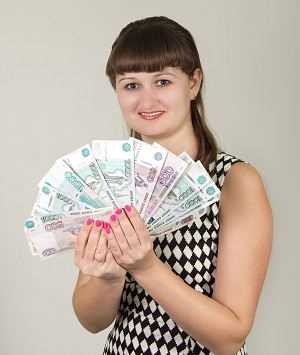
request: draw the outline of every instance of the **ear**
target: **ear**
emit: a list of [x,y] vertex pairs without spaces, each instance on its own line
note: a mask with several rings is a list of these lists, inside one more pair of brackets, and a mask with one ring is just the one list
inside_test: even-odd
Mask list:
[[202,79],[203,76],[200,68],[196,68],[192,74],[191,75],[189,80],[190,80],[189,84],[190,92],[190,99],[193,100],[194,100],[198,93],[201,85]]

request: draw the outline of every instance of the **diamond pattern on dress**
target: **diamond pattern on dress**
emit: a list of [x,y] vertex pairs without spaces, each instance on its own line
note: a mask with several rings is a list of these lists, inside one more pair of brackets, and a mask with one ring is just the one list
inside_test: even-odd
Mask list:
[[[210,350],[197,342],[172,320],[160,305],[143,289],[136,283],[129,273],[127,273],[118,315],[105,343],[103,355],[153,355],[214,355]],[[208,208],[206,213],[189,224],[173,232],[155,239],[153,243],[153,247],[156,254],[171,270],[197,291],[211,298],[213,291],[218,250],[219,212],[219,200]],[[209,163],[208,172],[221,191],[227,172],[234,163],[244,161],[224,152],[219,152],[215,161]],[[246,343],[236,355],[247,355]]]

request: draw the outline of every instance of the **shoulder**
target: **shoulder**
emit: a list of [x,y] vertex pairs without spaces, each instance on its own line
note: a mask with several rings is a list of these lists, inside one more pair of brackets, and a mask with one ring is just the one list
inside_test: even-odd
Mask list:
[[222,172],[224,178],[226,177],[222,183],[222,187],[234,184],[239,183],[248,183],[252,182],[253,184],[258,183],[262,183],[261,177],[257,169],[248,161],[236,155],[221,150],[217,154],[216,159],[211,164],[212,169],[218,171],[220,176]]
[[220,219],[226,215],[231,216],[244,213],[256,215],[254,213],[264,212],[270,216],[272,213],[271,208],[262,176],[254,166],[248,163],[238,162],[232,166],[228,172],[224,182],[220,200]]
[[214,160],[209,164],[208,169],[209,172],[213,180],[216,184],[219,189],[222,190],[225,179],[228,173],[233,167],[239,163],[243,163],[248,164],[248,161],[245,160],[238,157],[222,150],[217,152],[217,154]]
[[224,182],[223,191],[225,190],[231,189],[235,191],[242,190],[259,188],[263,188],[263,181],[261,176],[257,169],[252,165],[247,162],[242,161],[238,161],[233,165],[231,167],[227,174]]

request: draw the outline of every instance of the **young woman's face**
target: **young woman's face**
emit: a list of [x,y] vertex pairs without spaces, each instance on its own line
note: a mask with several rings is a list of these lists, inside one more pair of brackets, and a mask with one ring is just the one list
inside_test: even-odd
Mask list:
[[172,67],[167,67],[160,72],[148,73],[147,72],[127,73],[123,75],[117,75],[116,80],[116,92],[123,116],[128,126],[142,135],[150,137],[161,137],[172,134],[185,125],[190,124],[191,117],[190,106],[190,102],[197,94],[201,83],[200,76],[200,70],[194,72],[193,78],[189,78],[181,69]]

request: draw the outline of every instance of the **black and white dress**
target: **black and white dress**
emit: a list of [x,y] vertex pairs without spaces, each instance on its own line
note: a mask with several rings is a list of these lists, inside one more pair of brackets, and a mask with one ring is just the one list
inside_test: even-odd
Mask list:
[[[173,321],[159,304],[142,288],[136,283],[129,273],[127,274],[120,304],[120,308],[113,327],[108,336],[105,345],[103,355],[138,355],[147,354],[165,355],[169,354],[192,355],[214,355],[210,350],[197,342]],[[171,267],[172,271],[178,275],[189,285],[199,292],[211,297],[213,293],[218,250],[218,237],[219,225],[218,221],[219,201],[208,207],[207,213],[189,224],[171,233],[156,238],[153,242],[154,249],[157,256]],[[247,162],[225,152],[219,152],[215,161],[210,163],[208,171],[217,186],[221,190],[227,173],[232,165],[238,162]],[[246,343],[236,355],[247,354]]]

